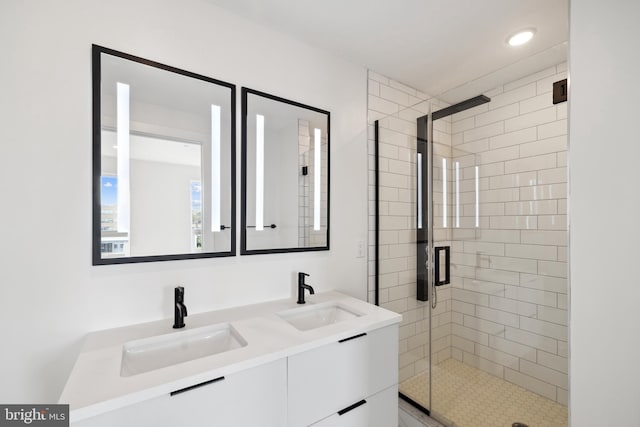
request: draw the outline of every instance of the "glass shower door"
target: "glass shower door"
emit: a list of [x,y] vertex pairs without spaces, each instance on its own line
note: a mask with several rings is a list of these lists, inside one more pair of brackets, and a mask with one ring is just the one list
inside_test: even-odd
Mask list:
[[[430,412],[435,419],[461,427],[487,427],[520,425],[567,426],[567,409],[562,403],[562,387],[566,387],[566,313],[560,305],[567,283],[561,278],[562,240],[553,241],[548,238],[564,227],[559,214],[566,193],[561,184],[547,184],[548,176],[561,176],[555,154],[537,154],[545,150],[544,141],[535,141],[536,129],[513,130],[517,121],[504,125],[489,102],[441,118],[436,110],[431,131],[432,171],[430,193],[432,224],[431,320],[430,373],[431,389]],[[524,134],[533,141],[522,144]]]
[[[399,347],[399,390],[402,397],[444,423],[465,427],[526,425],[567,426],[566,225],[566,149],[560,142],[567,129],[559,110],[556,121],[521,129],[527,122],[516,117],[510,122],[501,119],[502,103],[492,106],[490,102],[445,114],[447,106],[432,98],[378,119],[377,133],[377,198],[376,293],[380,306],[402,314]],[[515,106],[506,106],[508,112],[515,114]]]

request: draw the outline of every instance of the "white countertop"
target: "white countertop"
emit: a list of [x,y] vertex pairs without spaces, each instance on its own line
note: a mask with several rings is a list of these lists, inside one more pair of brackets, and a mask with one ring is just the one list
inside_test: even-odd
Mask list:
[[[400,322],[401,315],[336,292],[332,291],[307,296],[307,306],[330,301],[337,302],[358,312],[361,316],[307,331],[300,331],[275,314],[282,311],[302,307],[293,299],[276,300],[263,303],[191,315],[185,318],[186,328],[176,330],[172,328],[173,318],[95,332],[88,334],[61,396],[59,402],[70,405],[70,421],[77,421],[125,406],[149,399],[214,378],[243,370],[334,342],[340,339]],[[175,333],[224,322],[230,323],[247,342],[246,346],[222,353],[216,354],[131,376],[122,377],[120,371],[124,344],[130,341],[148,337]]]

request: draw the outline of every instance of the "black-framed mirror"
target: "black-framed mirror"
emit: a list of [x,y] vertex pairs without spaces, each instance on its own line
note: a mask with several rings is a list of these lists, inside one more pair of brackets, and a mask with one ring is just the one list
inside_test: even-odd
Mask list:
[[104,47],[92,45],[93,102],[93,234],[92,257],[94,265],[204,258],[235,255],[235,85]]
[[325,110],[247,88],[242,88],[242,201],[241,224],[241,255],[329,250],[330,190],[330,112]]

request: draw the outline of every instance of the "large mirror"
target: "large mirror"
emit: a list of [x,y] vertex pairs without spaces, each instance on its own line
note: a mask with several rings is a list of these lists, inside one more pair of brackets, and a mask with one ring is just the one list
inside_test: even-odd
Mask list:
[[235,86],[227,83],[102,47],[93,45],[93,265],[228,256],[235,255]]
[[241,254],[252,254],[329,250],[329,179],[330,115],[327,111],[243,87],[242,92],[242,201]]

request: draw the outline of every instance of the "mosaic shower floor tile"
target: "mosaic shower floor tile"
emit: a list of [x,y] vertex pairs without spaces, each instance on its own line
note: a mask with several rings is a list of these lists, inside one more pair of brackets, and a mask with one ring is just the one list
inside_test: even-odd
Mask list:
[[[454,359],[448,359],[433,367],[433,392],[432,415],[447,421],[458,427],[511,427],[514,422],[524,423],[530,427],[566,427],[568,423],[568,412],[567,407]],[[399,384],[401,392],[426,407],[429,407],[428,382],[427,373],[422,373]]]

